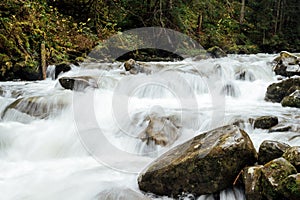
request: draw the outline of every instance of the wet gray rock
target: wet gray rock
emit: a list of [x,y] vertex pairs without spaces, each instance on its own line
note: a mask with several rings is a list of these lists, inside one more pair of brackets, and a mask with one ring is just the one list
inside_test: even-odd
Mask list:
[[254,120],[254,128],[267,129],[268,129],[278,124],[278,118],[274,116],[263,116],[261,117],[260,117]]
[[282,156],[284,158],[294,165],[299,173],[300,171],[300,146],[293,146],[295,147],[291,147],[287,149],[286,150]]
[[281,102],[282,106],[287,107],[287,106],[289,107],[293,107],[300,108],[300,90],[297,90],[295,91],[291,94],[288,96],[284,97],[282,101]]
[[262,194],[266,199],[279,200],[285,199],[283,194],[282,194],[280,190],[279,185],[282,181],[290,175],[297,173],[297,172],[294,166],[284,158],[280,158],[273,160],[264,165],[264,166],[261,170],[262,175],[261,176],[261,180]]
[[257,154],[253,145],[247,133],[234,126],[224,126],[199,135],[188,141],[170,150],[161,156],[156,160],[143,172],[139,175],[138,180],[139,188],[146,192],[151,192],[158,195],[162,195],[175,196],[184,193],[192,193],[196,195],[211,194],[232,186],[235,179],[241,170],[246,166],[252,165],[256,162]]
[[218,58],[225,57],[228,55],[223,51],[225,50],[223,50],[219,47],[217,46],[215,46],[210,48],[207,50],[207,54],[208,53],[210,54],[212,58]]
[[78,91],[82,91],[87,88],[98,88],[98,86],[97,82],[93,77],[87,76],[80,76],[76,77],[63,77],[59,78],[59,82],[62,87],[66,89]]
[[268,140],[264,140],[266,141],[263,141],[259,148],[258,157],[258,163],[261,164],[265,164],[270,161],[277,158],[281,157],[284,153],[290,146],[287,144],[281,142]]
[[280,75],[282,76],[289,77],[297,75],[300,75],[300,57],[288,52],[284,51],[282,51],[279,56],[274,59],[274,61],[276,64],[274,68],[273,69],[276,75]]
[[299,86],[300,88],[300,78],[290,78],[285,80],[284,80],[277,83],[274,83],[268,86],[267,91],[265,96],[265,100],[268,101],[280,103],[283,99],[285,97],[289,95],[295,91]]

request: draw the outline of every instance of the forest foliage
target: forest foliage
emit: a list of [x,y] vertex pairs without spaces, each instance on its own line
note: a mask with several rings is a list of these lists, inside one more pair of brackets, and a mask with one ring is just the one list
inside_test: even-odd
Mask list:
[[[14,78],[29,79],[39,79],[41,43],[45,45],[47,64],[56,64],[62,62],[74,62],[87,54],[91,49],[102,41],[119,32],[135,28],[156,26],[168,28],[184,33],[198,42],[206,49],[213,46],[218,46],[229,53],[252,53],[263,52],[272,53],[284,50],[293,52],[300,51],[300,22],[299,18],[300,12],[299,0],[193,0],[60,0],[1,0],[0,5],[0,80],[9,80]],[[25,76],[28,72],[29,76]]]

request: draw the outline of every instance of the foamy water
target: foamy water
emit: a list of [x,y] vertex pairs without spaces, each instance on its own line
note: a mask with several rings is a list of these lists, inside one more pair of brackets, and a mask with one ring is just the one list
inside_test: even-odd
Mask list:
[[[163,72],[157,72],[150,75],[141,74],[135,75],[124,75],[121,63],[115,63],[109,67],[98,64],[86,64],[81,67],[73,67],[72,71],[66,73],[61,76],[74,76],[91,75],[97,78],[99,88],[78,92],[62,89],[57,80],[48,79],[44,81],[32,82],[6,82],[0,83],[1,88],[5,91],[0,99],[0,110],[2,118],[0,122],[0,199],[10,200],[71,199],[76,200],[103,199],[108,190],[115,198],[122,198],[128,189],[141,193],[138,188],[137,181],[138,172],[142,171],[146,166],[158,156],[172,147],[185,141],[204,131],[239,120],[244,120],[245,131],[249,134],[257,150],[263,140],[270,139],[285,142],[291,145],[300,145],[300,137],[290,139],[298,133],[292,132],[276,133],[269,133],[265,130],[255,129],[248,123],[248,119],[264,115],[274,115],[278,117],[280,122],[288,121],[292,124],[300,124],[300,116],[299,109],[293,108],[284,108],[278,103],[265,102],[264,97],[267,86],[277,80],[269,63],[275,55],[259,54],[257,55],[231,55],[225,58],[204,60],[195,62],[189,59],[180,62],[148,63],[149,67],[164,66]],[[181,125],[181,134],[174,144],[164,147],[152,145],[148,146],[139,139],[138,135],[145,126],[145,117],[154,112],[162,116],[175,116]],[[48,108],[50,115],[44,118],[35,118],[6,107],[17,98],[27,98],[33,96],[44,97],[47,104],[60,103],[65,107],[54,112],[52,108]],[[239,189],[228,189],[220,193],[220,199],[246,199]],[[236,80],[237,72],[246,71],[245,80]],[[213,199],[210,195],[202,195],[198,200]],[[158,198],[150,195],[152,199],[170,199],[166,197]],[[133,198],[128,193],[128,199]],[[228,91],[223,89],[227,85]]]

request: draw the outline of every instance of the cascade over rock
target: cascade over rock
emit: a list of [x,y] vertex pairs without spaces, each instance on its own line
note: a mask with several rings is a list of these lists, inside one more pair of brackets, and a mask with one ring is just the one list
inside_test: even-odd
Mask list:
[[218,128],[199,135],[188,141],[172,149],[164,154],[156,160],[143,172],[139,175],[138,182],[140,189],[146,192],[151,192],[155,194],[173,196],[179,195],[184,192],[198,195],[214,193],[232,186],[236,177],[245,166],[254,164],[256,162],[257,154],[253,145],[247,133],[232,125]]

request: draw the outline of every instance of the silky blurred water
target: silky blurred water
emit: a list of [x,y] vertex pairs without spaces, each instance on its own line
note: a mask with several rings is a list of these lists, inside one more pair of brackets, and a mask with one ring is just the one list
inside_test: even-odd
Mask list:
[[[0,110],[1,114],[0,129],[0,199],[11,200],[69,199],[78,200],[106,199],[110,196],[115,199],[141,199],[133,195],[141,195],[137,183],[138,172],[142,171],[150,162],[167,150],[191,138],[196,135],[215,127],[232,123],[238,120],[243,120],[244,129],[250,136],[257,150],[263,140],[270,139],[284,142],[293,145],[300,145],[300,137],[292,137],[300,133],[294,132],[270,133],[266,130],[253,129],[247,119],[265,115],[273,115],[278,117],[280,122],[285,122],[294,125],[300,124],[300,116],[299,109],[283,107],[278,103],[272,103],[264,101],[264,96],[268,85],[277,81],[270,63],[275,55],[263,54],[255,55],[230,55],[224,58],[199,61],[186,60],[177,62],[147,63],[146,67],[153,69],[154,73],[149,75],[142,74],[134,75],[126,74],[122,68],[122,63],[106,64],[92,63],[84,64],[80,67],[76,67],[61,76],[93,76],[98,82],[98,88],[79,92],[62,89],[57,80],[50,79],[53,73],[49,72],[50,76],[47,80],[34,82],[0,82],[0,87],[4,91],[0,97]],[[181,126],[181,134],[175,143],[164,147],[152,145],[148,146],[137,137],[138,133],[145,127],[145,120],[151,113],[176,119]],[[46,104],[63,104],[63,108],[53,111],[52,107],[48,109],[49,115],[43,118],[31,116],[6,107],[18,98],[28,98],[33,96],[45,98]],[[242,191],[235,188],[220,192],[220,199],[245,199]],[[108,143],[124,155],[106,151],[100,156],[92,150],[91,143],[99,149],[106,147]],[[100,131],[106,140],[97,140],[87,144],[85,140],[88,132],[95,134]],[[238,72],[246,72],[244,80],[237,80]],[[210,195],[202,195],[198,200],[213,199]],[[166,197],[156,197],[148,193],[148,198],[159,199],[170,199]],[[192,199],[196,197],[189,196],[184,199]],[[157,69],[162,69],[164,73],[159,73]],[[94,112],[87,112],[89,107]]]

